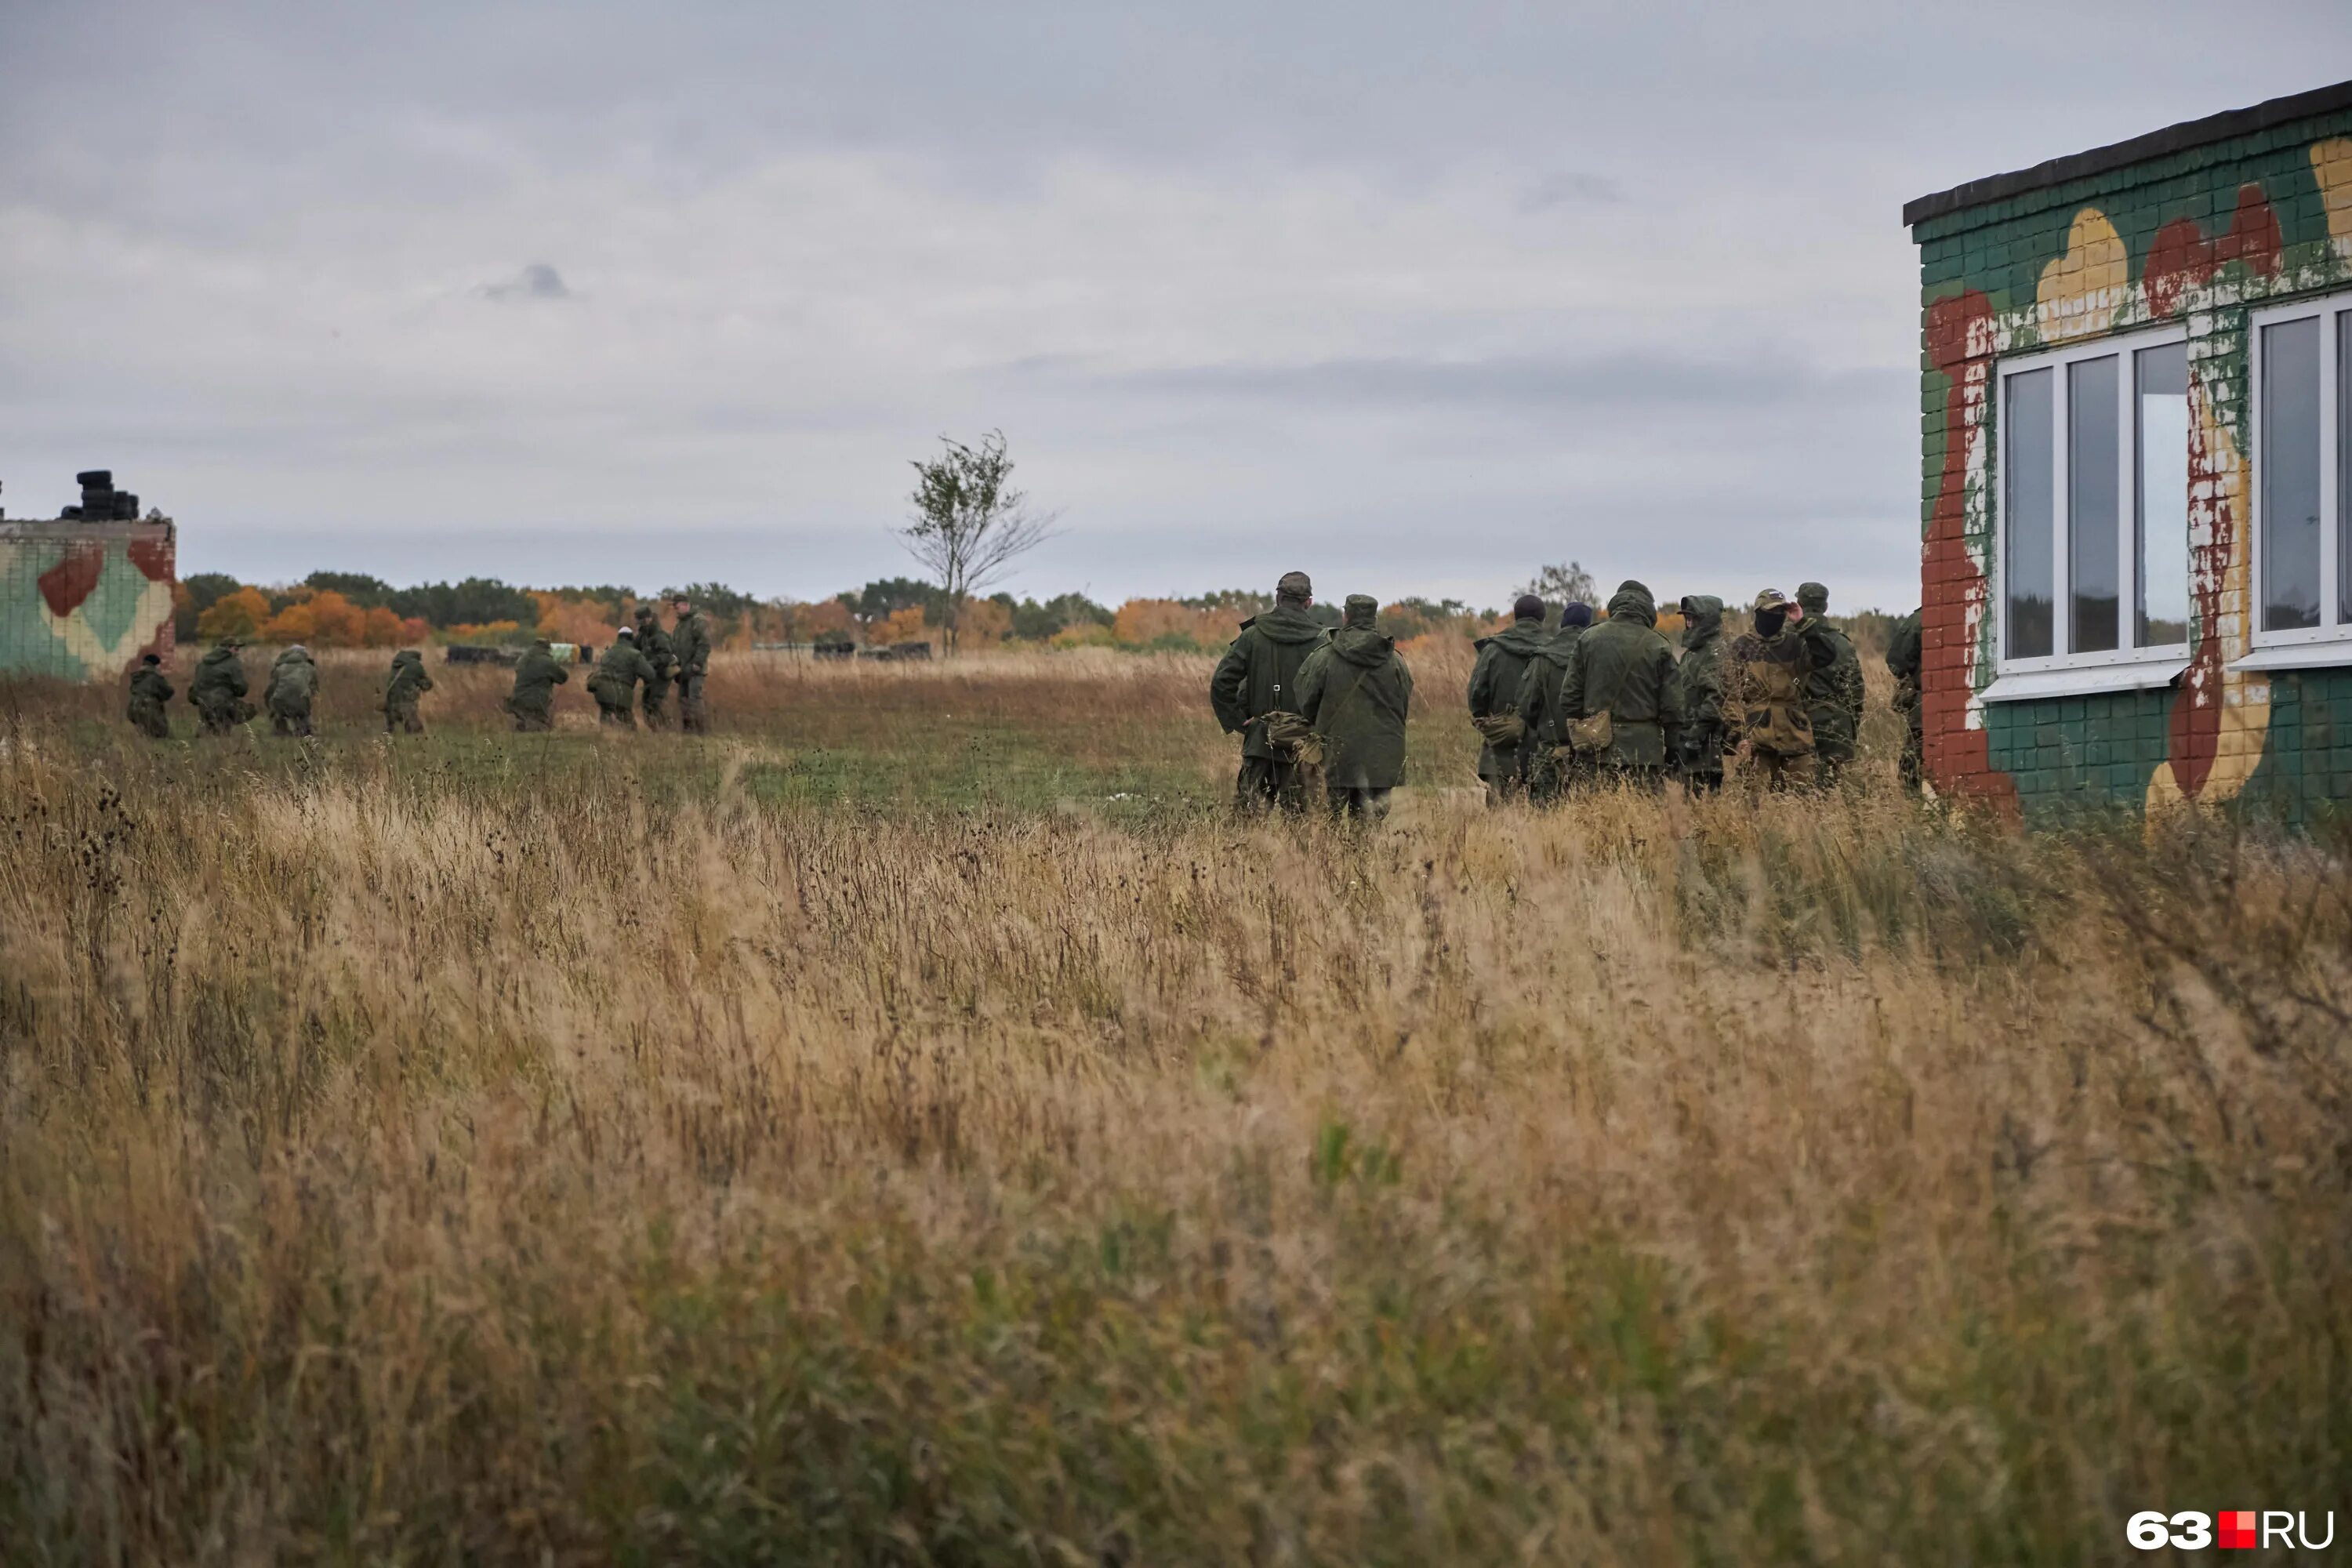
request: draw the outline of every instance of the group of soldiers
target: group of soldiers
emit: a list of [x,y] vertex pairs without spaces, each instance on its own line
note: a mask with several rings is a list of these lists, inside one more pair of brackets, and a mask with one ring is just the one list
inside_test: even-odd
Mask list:
[[[1768,588],[1748,604],[1749,628],[1727,641],[1724,601],[1703,594],[1678,601],[1684,625],[1680,657],[1657,628],[1657,605],[1646,585],[1629,579],[1611,597],[1600,620],[1583,602],[1566,604],[1554,627],[1539,597],[1518,597],[1510,627],[1480,640],[1466,695],[1470,719],[1483,739],[1477,767],[1491,801],[1554,801],[1587,784],[1618,783],[1655,790],[1672,777],[1695,793],[1721,789],[1728,767],[1744,767],[1773,789],[1834,784],[1855,754],[1865,689],[1859,658],[1848,637],[1827,620],[1828,589],[1818,582],[1801,584],[1794,600]],[[1245,622],[1212,677],[1210,700],[1225,731],[1244,737],[1235,799],[1245,808],[1303,807],[1324,795],[1335,814],[1378,818],[1403,777],[1405,722],[1412,680],[1391,637],[1375,628],[1376,600],[1351,595],[1336,633],[1311,616],[1311,583],[1304,572],[1282,576],[1273,608]],[[1898,623],[1886,658],[1907,728],[1901,771],[1906,787],[1920,787],[1919,630],[1916,612]]]
[[[597,657],[586,681],[604,724],[635,728],[640,710],[647,728],[669,728],[669,697],[675,692],[680,726],[690,733],[707,728],[704,686],[711,648],[707,624],[688,598],[675,600],[675,622],[666,632],[650,605],[636,607],[634,625],[620,627],[614,642]],[[239,638],[224,637],[200,658],[187,695],[203,736],[227,734],[267,711],[274,734],[300,737],[313,734],[312,708],[318,679],[315,660],[300,644],[287,647],[273,663],[259,708],[251,700]],[[519,659],[506,709],[519,732],[551,729],[554,688],[569,682],[571,673],[541,637]],[[416,648],[395,653],[383,690],[386,733],[423,733],[419,700],[435,686]],[[155,654],[144,655],[129,685],[128,718],[135,729],[157,740],[170,737],[167,704],[175,693]]]

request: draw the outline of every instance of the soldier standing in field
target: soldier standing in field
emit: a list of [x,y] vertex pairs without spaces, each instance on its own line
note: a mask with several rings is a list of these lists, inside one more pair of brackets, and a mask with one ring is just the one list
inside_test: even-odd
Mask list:
[[192,681],[188,698],[199,713],[199,735],[210,736],[225,734],[253,718],[257,710],[247,699],[249,688],[239,655],[241,645],[235,637],[224,637],[203,655]]
[[674,598],[675,620],[669,637],[676,664],[674,681],[678,700],[681,729],[689,733],[701,733],[707,729],[707,715],[704,706],[704,685],[711,647],[705,620],[686,596],[681,595]]
[[1276,805],[1294,811],[1305,806],[1297,783],[1297,741],[1293,735],[1269,736],[1269,721],[1276,715],[1298,715],[1298,673],[1310,654],[1328,642],[1329,631],[1307,613],[1312,604],[1311,583],[1306,573],[1293,571],[1278,579],[1273,608],[1243,622],[1239,632],[1213,672],[1210,686],[1211,705],[1225,732],[1243,735],[1243,756],[1235,787],[1236,806],[1253,810]]
[[615,641],[599,658],[588,681],[588,689],[598,704],[600,723],[635,729],[633,705],[640,681],[649,686],[657,679],[653,666],[635,646],[633,629],[625,626],[618,632]]
[[1596,768],[1601,777],[1612,777],[1653,790],[1661,788],[1666,759],[1665,735],[1680,724],[1672,683],[1675,662],[1670,644],[1656,631],[1654,598],[1643,584],[1627,579],[1609,601],[1609,619],[1587,631],[1578,641],[1562,682],[1560,708],[1580,765]]
[[1592,622],[1591,605],[1573,600],[1562,608],[1560,626],[1528,663],[1521,678],[1516,704],[1525,730],[1520,750],[1529,797],[1538,802],[1554,801],[1566,792],[1570,779],[1560,753],[1568,742],[1560,704],[1560,689],[1577,642]]
[[1817,658],[1815,646],[1789,617],[1802,612],[1776,589],[1759,592],[1753,603],[1753,630],[1734,641],[1724,668],[1724,704],[1739,724],[1740,747],[1768,786],[1777,789],[1812,784],[1817,776],[1809,693]]
[[1922,651],[1921,612],[1916,608],[1894,626],[1885,661],[1895,681],[1892,705],[1906,721],[1906,733],[1899,768],[1902,787],[1915,795],[1924,792],[1923,708],[1921,680]]
[[1520,795],[1525,787],[1522,748],[1527,728],[1517,706],[1522,678],[1546,642],[1544,626],[1545,605],[1535,595],[1523,595],[1514,603],[1512,626],[1475,643],[1477,654],[1466,692],[1470,717],[1484,740],[1476,766],[1491,807]]
[[669,728],[667,700],[677,663],[668,634],[663,630],[652,605],[639,605],[635,611],[635,641],[637,650],[652,668],[653,678],[643,682],[640,701],[646,728],[657,730]]
[[308,738],[313,733],[311,712],[317,684],[317,667],[305,647],[296,643],[282,650],[273,664],[264,698],[275,735]]
[[1855,754],[1864,703],[1864,684],[1858,656],[1846,634],[1825,621],[1829,592],[1821,583],[1810,582],[1799,585],[1796,600],[1801,614],[1801,632],[1813,647],[1816,664],[1808,684],[1808,708],[1812,725],[1820,783],[1833,784]]
[[160,657],[152,652],[143,655],[130,681],[127,716],[132,726],[149,737],[159,740],[169,739],[169,720],[165,706],[174,693],[174,689],[162,672]]
[[514,720],[516,731],[542,731],[551,729],[553,687],[568,682],[568,672],[552,655],[549,639],[541,637],[519,661],[507,709]]
[[421,693],[433,689],[433,683],[424,667],[420,651],[404,648],[394,656],[384,694],[385,733],[404,732],[416,735],[425,731],[417,710]]
[[1673,685],[1681,721],[1673,740],[1675,771],[1686,788],[1697,794],[1717,791],[1723,783],[1726,742],[1721,672],[1723,602],[1715,595],[1688,595],[1678,602],[1685,622],[1682,656],[1675,667]]
[[1375,629],[1378,601],[1367,595],[1350,595],[1345,602],[1342,627],[1330,641],[1317,647],[1301,667],[1297,679],[1299,712],[1323,739],[1325,777],[1330,809],[1335,816],[1375,824],[1387,815],[1393,788],[1403,782],[1406,724],[1412,685],[1411,674],[1395,650],[1394,638]]

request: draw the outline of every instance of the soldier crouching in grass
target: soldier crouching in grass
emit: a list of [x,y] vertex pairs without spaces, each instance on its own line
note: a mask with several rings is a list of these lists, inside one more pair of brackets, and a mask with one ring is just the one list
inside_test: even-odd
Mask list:
[[588,689],[598,704],[600,724],[634,729],[635,725],[633,706],[640,681],[650,687],[657,678],[652,665],[635,647],[632,627],[621,626],[614,641],[599,658],[588,679]]
[[404,648],[394,656],[384,694],[385,733],[420,734],[425,731],[417,710],[421,693],[433,689],[433,683],[424,668],[420,651]]
[[1298,698],[1301,714],[1322,739],[1327,792],[1334,816],[1376,824],[1388,813],[1392,790],[1403,782],[1406,723],[1413,681],[1390,635],[1376,630],[1377,600],[1356,594],[1346,599],[1342,628],[1329,643],[1317,648],[1299,671]]
[[257,710],[247,699],[249,685],[239,656],[241,645],[236,637],[224,637],[204,654],[190,685],[189,700],[199,714],[199,735],[214,736],[226,734],[252,719]]
[[275,735],[307,739],[313,734],[312,708],[318,680],[316,664],[305,647],[295,643],[282,651],[274,662],[264,697]]
[[154,740],[169,739],[169,721],[165,707],[175,689],[162,673],[160,657],[151,652],[142,656],[139,668],[130,680],[127,716],[133,727]]
[[1276,805],[1296,812],[1306,805],[1298,781],[1299,749],[1305,742],[1296,725],[1274,722],[1280,716],[1298,716],[1297,683],[1307,657],[1328,642],[1329,631],[1309,615],[1312,584],[1305,573],[1293,571],[1278,579],[1274,608],[1243,622],[1239,633],[1213,672],[1209,691],[1213,709],[1225,732],[1243,734],[1243,758],[1235,786],[1235,806],[1251,812]]
[[513,688],[506,705],[518,732],[549,731],[552,725],[552,693],[555,686],[568,682],[568,673],[552,654],[550,640],[543,637],[537,639],[517,664]]

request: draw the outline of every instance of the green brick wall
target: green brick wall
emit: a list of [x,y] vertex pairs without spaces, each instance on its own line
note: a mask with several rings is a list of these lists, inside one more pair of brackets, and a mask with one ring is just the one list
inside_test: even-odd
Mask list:
[[[1922,265],[1922,567],[1927,763],[1941,788],[2011,802],[2031,817],[2086,805],[2144,805],[2179,798],[2241,799],[2305,820],[2352,799],[2352,753],[2346,751],[2352,668],[2296,674],[2230,671],[2228,664],[2249,651],[2252,602],[2250,312],[2268,303],[2352,287],[2352,110],[2342,110],[1921,221],[1914,229]],[[2001,358],[2170,321],[2188,330],[2192,405],[2190,669],[2175,689],[2016,703],[1976,700],[1994,677],[1994,498],[1999,464],[1993,370]]]

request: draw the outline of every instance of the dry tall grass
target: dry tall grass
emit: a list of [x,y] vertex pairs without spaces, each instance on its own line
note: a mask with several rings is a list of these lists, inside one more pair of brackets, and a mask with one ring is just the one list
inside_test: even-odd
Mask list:
[[[495,780],[419,780],[367,741],[276,772],[77,741],[50,723],[14,732],[0,788],[0,1556],[43,1562],[1620,1563],[2110,1561],[2139,1508],[2335,1507],[2351,1457],[2351,910],[2339,858],[2189,818],[2156,834],[2051,837],[1907,808],[1883,776],[1840,801],[1595,799],[1546,816],[1415,792],[1378,837],[1182,816],[1122,831],[1082,815],[778,809],[742,787],[750,741],[707,742],[717,793],[672,804],[646,784],[674,753],[643,742],[552,801]],[[1071,700],[1061,675],[953,678],[1016,722]]]

